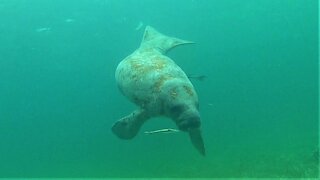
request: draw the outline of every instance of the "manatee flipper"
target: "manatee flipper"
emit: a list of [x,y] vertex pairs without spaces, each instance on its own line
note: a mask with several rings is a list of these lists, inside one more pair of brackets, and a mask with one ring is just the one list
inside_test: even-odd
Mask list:
[[166,53],[170,50],[178,46],[188,44],[195,44],[194,42],[172,37],[167,36],[159,32],[150,26],[146,26],[145,33],[144,31],[143,39],[140,46],[142,48],[146,47],[151,48],[149,47],[157,49],[158,51],[165,54]]
[[205,156],[205,149],[203,139],[201,134],[201,130],[198,128],[193,128],[188,130],[189,134],[189,135],[192,143],[195,148],[199,151],[201,155]]
[[119,138],[124,139],[131,139],[134,137],[135,137],[143,123],[148,119],[149,119],[149,117],[145,110],[137,110],[115,122],[112,128],[113,133],[117,135]]

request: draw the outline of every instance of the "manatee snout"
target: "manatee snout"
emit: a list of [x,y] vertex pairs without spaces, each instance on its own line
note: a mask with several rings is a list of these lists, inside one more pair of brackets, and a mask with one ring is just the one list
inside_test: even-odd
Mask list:
[[199,111],[193,110],[188,110],[180,115],[177,121],[177,125],[180,130],[185,131],[189,131],[191,129],[200,128],[201,125],[200,116],[198,112]]

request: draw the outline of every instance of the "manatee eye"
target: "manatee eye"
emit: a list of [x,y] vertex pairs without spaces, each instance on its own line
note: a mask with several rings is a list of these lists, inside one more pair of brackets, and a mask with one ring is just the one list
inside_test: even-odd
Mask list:
[[170,109],[170,114],[176,117],[180,115],[180,113],[182,113],[183,112],[185,108],[184,105],[180,104],[179,104],[172,106]]
[[171,107],[170,111],[173,112],[182,112],[180,111],[184,108],[183,107],[182,105],[174,105],[176,106]]

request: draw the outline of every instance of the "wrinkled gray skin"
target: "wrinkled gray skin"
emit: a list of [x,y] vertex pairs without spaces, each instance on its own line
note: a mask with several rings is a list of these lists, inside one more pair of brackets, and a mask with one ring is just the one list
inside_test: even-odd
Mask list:
[[200,115],[198,109],[198,98],[193,86],[184,72],[175,62],[168,57],[164,55],[167,51],[179,45],[188,44],[193,43],[176,38],[166,36],[158,32],[150,26],[147,26],[140,46],[137,50],[120,62],[116,70],[115,77],[120,91],[131,101],[140,107],[130,114],[115,122],[112,128],[113,133],[122,139],[131,139],[135,137],[143,123],[152,117],[161,116],[165,116],[172,119],[176,124],[179,129],[188,133],[192,143],[197,150],[203,155],[205,155],[205,149],[200,128]]

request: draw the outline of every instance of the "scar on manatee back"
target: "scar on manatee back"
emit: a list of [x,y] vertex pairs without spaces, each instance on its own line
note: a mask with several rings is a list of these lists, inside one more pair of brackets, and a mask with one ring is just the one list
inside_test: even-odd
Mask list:
[[150,62],[150,64],[146,66],[140,59],[134,59],[130,61],[129,61],[131,68],[137,71],[138,73],[143,74],[144,74],[155,71],[156,70],[161,70],[165,67],[167,62],[163,60],[161,60],[161,57],[155,57],[158,59],[153,59],[151,64]]
[[156,81],[154,84],[153,88],[154,90],[154,92],[160,92],[162,87],[164,83],[170,79],[171,79],[175,78],[173,76],[169,74],[165,74],[165,75],[160,76]]
[[195,95],[194,94],[194,93],[191,87],[189,86],[184,85],[183,87],[187,93],[188,94],[191,96]]

